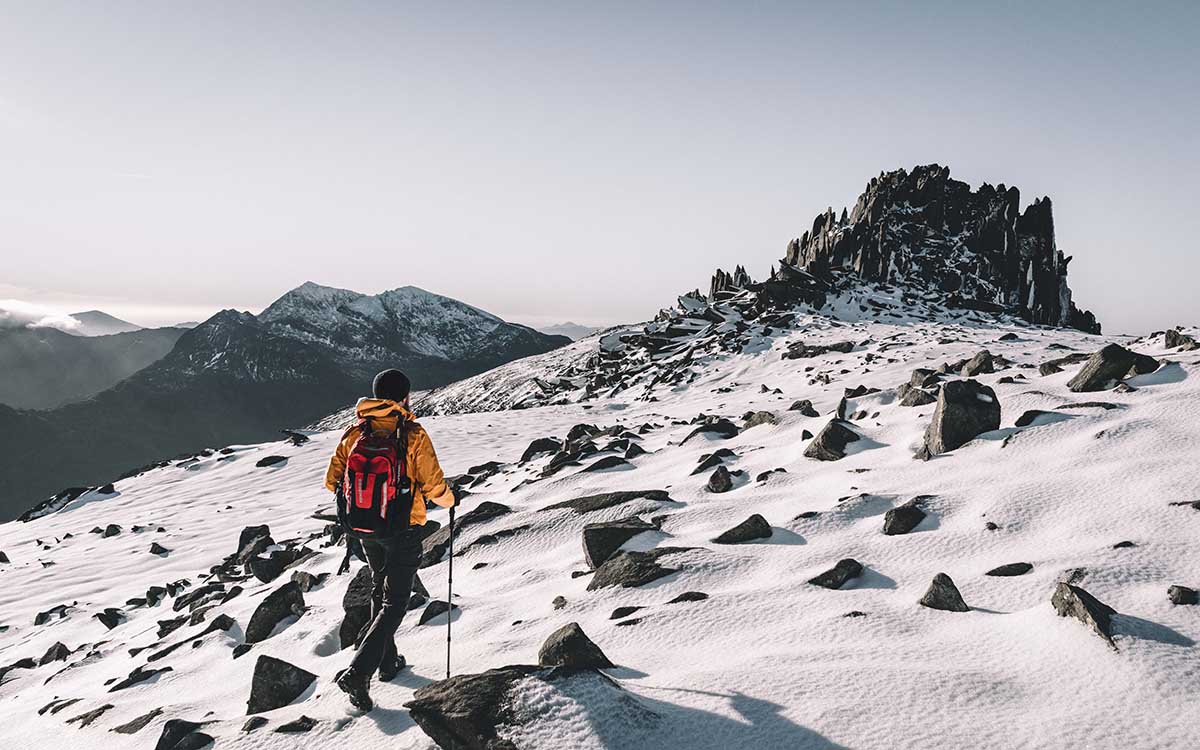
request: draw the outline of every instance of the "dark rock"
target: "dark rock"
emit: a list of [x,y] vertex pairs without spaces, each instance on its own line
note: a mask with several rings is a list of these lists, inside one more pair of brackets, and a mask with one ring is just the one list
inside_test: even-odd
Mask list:
[[647,453],[648,451],[640,445],[636,443],[631,443],[624,453],[624,458],[628,460]]
[[113,728],[109,731],[122,734],[135,734],[164,712],[162,708],[156,708],[146,713],[137,717],[126,723]]
[[10,560],[8,556],[2,551],[0,551],[0,564],[9,564]]
[[93,723],[109,710],[115,707],[113,704],[105,704],[95,709],[65,720],[67,724],[78,724],[79,728],[87,727]]
[[619,553],[605,562],[597,569],[587,588],[591,591],[610,586],[637,587],[679,571],[676,569],[663,567],[657,563],[659,558],[673,553],[687,551],[688,548],[662,547],[649,551],[628,551]]
[[722,418],[708,421],[697,427],[685,437],[681,444],[686,443],[692,438],[698,435],[712,435],[724,439],[735,437],[739,432],[739,428],[733,423],[726,419]]
[[904,407],[914,407],[927,405],[934,402],[938,399],[935,394],[921,388],[913,387],[907,384],[902,384],[897,392],[900,398],[899,404]]
[[715,493],[723,493],[732,490],[732,476],[726,467],[722,465],[717,467],[706,484],[707,491]]
[[288,460],[287,457],[278,455],[269,455],[256,462],[256,467],[267,467],[284,463]]
[[448,605],[445,601],[437,600],[433,600],[426,606],[418,620],[418,625],[423,625],[448,612],[457,611],[461,608],[456,604],[452,604]]
[[782,359],[805,359],[823,355],[831,352],[848,353],[854,349],[854,343],[849,341],[839,342],[827,345],[810,345],[800,341],[789,343],[787,351],[782,354]]
[[768,538],[772,535],[772,529],[769,523],[759,514],[754,514],[736,526],[727,530],[712,540],[715,544],[733,544]]
[[631,614],[645,608],[641,606],[622,606],[614,609],[609,618],[611,620],[621,619]]
[[555,597],[552,601],[552,606],[554,610],[559,610],[564,608],[568,603],[567,599],[560,595]]
[[674,502],[664,490],[642,490],[640,491],[618,491],[586,496],[552,504],[540,509],[544,511],[567,508],[581,514],[616,506],[637,499],[643,498],[660,502]]
[[831,569],[809,580],[808,583],[830,589],[839,589],[852,579],[861,576],[864,567],[854,559],[847,558],[840,561]]
[[278,550],[265,557],[252,557],[247,561],[250,571],[256,579],[264,583],[271,582],[280,576],[285,569],[315,554],[313,550],[304,547]]
[[809,399],[796,400],[789,408],[789,411],[799,411],[803,416],[810,417],[815,417],[820,416]]
[[1112,637],[1111,618],[1116,612],[1113,608],[1101,602],[1083,589],[1064,582],[1059,582],[1051,601],[1056,612],[1063,617],[1074,617],[1090,627],[1098,635],[1115,648],[1115,644]]
[[1126,540],[1117,543],[1113,545],[1113,549],[1117,549],[1132,548],[1137,546],[1134,542]]
[[120,526],[116,524],[108,524],[101,534],[102,538],[109,538],[120,534],[122,530]]
[[268,718],[261,716],[250,716],[243,725],[241,731],[244,733],[250,733],[264,726],[268,723]]
[[67,605],[57,605],[46,611],[35,614],[34,625],[37,626],[42,625],[50,621],[52,618],[59,619],[65,618],[67,611],[71,608]]
[[197,732],[204,724],[178,719],[170,719],[165,722],[154,750],[177,750],[185,738]]
[[101,622],[106,628],[111,630],[120,624],[125,621],[126,617],[120,609],[114,608],[106,608],[101,612],[94,614],[93,617]]
[[912,388],[927,388],[935,386],[938,382],[939,378],[938,373],[931,369],[925,368],[917,368],[912,373],[908,385]]
[[42,666],[57,661],[65,661],[72,651],[61,642],[57,642],[49,648],[37,662],[38,666]]
[[533,440],[521,456],[520,463],[526,463],[539,454],[548,453],[553,453],[559,451],[562,447],[561,441],[551,437],[544,437]]
[[1068,387],[1075,392],[1086,392],[1103,390],[1109,387],[1113,382],[1121,380],[1134,366],[1141,356],[1116,344],[1108,344],[1091,355],[1079,372],[1068,383]]
[[1166,348],[1182,348],[1183,351],[1191,351],[1200,349],[1200,343],[1192,336],[1184,334],[1177,330],[1171,329],[1164,332],[1164,344]]
[[1053,411],[1033,410],[1027,410],[1015,421],[1015,426],[1020,427],[1024,427],[1033,423],[1039,416],[1055,414]]
[[[460,534],[468,527],[487,522],[512,512],[510,507],[503,504],[490,501],[483,501],[466,513],[456,519],[456,532]],[[422,542],[423,552],[421,557],[420,568],[428,567],[441,561],[447,551],[450,531],[448,526],[441,528],[424,538]]]
[[1046,362],[1039,365],[1039,374],[1044,377],[1062,372],[1062,368],[1054,362]]
[[150,554],[166,556],[171,551],[156,542],[153,542],[149,550]]
[[581,470],[584,472],[590,472],[632,465],[621,456],[604,456]]
[[985,523],[985,529],[989,531],[994,531],[999,530],[1000,526],[993,522],[989,521]]
[[867,616],[865,612],[856,610],[845,613],[841,617],[848,618],[859,618]]
[[126,678],[118,682],[111,687],[108,692],[115,692],[146,681],[160,674],[173,671],[171,667],[164,667],[156,669],[148,668],[144,666],[139,666],[132,671]]
[[709,595],[705,593],[697,591],[689,591],[681,594],[670,600],[668,604],[692,602],[702,601],[708,599]]
[[986,572],[988,576],[1010,577],[1023,575],[1031,571],[1033,567],[1030,563],[1019,562],[1001,565]]
[[626,542],[638,534],[655,529],[654,525],[635,517],[609,522],[590,523],[584,526],[582,536],[585,560],[591,569],[595,569],[606,561]]
[[931,422],[925,433],[925,446],[931,454],[936,455],[957,449],[982,433],[998,429],[1000,425],[1000,403],[992,389],[973,380],[947,382],[942,386]]
[[577,623],[570,623],[553,632],[539,649],[538,662],[539,666],[561,666],[571,668],[609,668],[614,666],[597,645],[588,637]]
[[749,429],[763,424],[772,425],[777,425],[779,421],[775,414],[769,411],[756,411],[750,413],[744,417],[744,429]]
[[232,657],[236,659],[242,656],[251,650],[254,644],[243,643],[234,647],[232,651]]
[[253,675],[250,696],[247,702],[247,714],[256,714],[282,707],[290,704],[302,695],[316,679],[316,675],[279,659],[261,654],[256,662]]
[[828,423],[807,446],[804,452],[804,456],[824,461],[835,461],[844,457],[846,446],[850,443],[858,441],[860,437],[852,428],[848,422],[835,418]]
[[[294,571],[290,580],[296,583],[302,592],[306,593],[324,583],[329,573],[322,573],[317,575],[304,571]],[[226,601],[232,597],[227,597],[222,601]]]
[[890,509],[885,513],[882,532],[885,535],[905,535],[914,529],[926,518],[926,514],[919,506],[919,502],[915,499],[896,507]]
[[1195,605],[1200,604],[1200,594],[1194,589],[1180,585],[1171,585],[1168,589],[1168,598],[1171,603],[1177,605]]
[[808,429],[804,429],[801,436],[802,440],[808,440],[812,439],[813,435]]
[[245,642],[252,644],[266,640],[283,620],[293,615],[298,617],[303,614],[305,607],[304,598],[299,586],[293,581],[289,581],[263,599],[254,612],[246,628]]
[[314,719],[304,715],[300,717],[277,727],[274,731],[278,733],[306,733],[315,728],[318,722]]
[[966,612],[970,609],[963,600],[959,591],[950,577],[943,573],[938,573],[934,578],[928,589],[919,602],[923,606],[933,609],[956,612]]
[[960,374],[965,377],[972,377],[976,375],[994,373],[994,359],[988,350],[982,350],[975,355],[965,364],[961,368]]

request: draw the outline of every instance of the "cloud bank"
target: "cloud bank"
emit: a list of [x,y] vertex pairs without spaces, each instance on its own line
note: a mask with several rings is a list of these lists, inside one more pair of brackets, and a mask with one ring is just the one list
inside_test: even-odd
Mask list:
[[41,328],[48,327],[70,332],[77,330],[80,326],[80,322],[71,316],[52,309],[14,299],[0,299],[0,330],[6,330],[20,328]]

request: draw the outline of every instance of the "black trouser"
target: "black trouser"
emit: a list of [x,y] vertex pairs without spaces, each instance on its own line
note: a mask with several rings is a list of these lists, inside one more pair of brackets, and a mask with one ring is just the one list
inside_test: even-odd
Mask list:
[[364,541],[362,546],[372,573],[373,587],[370,619],[358,636],[355,654],[349,667],[358,674],[370,676],[386,661],[394,660],[397,655],[394,635],[408,608],[414,577],[417,571],[421,552],[420,536],[412,530],[387,543]]

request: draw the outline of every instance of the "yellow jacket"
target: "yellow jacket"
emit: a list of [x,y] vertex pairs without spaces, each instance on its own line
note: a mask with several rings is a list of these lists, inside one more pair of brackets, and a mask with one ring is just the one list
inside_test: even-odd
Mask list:
[[[426,518],[425,498],[443,507],[451,507],[455,501],[454,494],[446,482],[429,436],[420,425],[413,421],[414,415],[400,403],[386,399],[364,398],[358,401],[356,411],[360,419],[370,418],[375,433],[395,431],[399,416],[409,421],[407,432],[407,470],[412,483],[412,508],[409,521],[413,525],[424,525]],[[325,479],[326,490],[335,491],[343,476],[347,460],[359,436],[359,426],[355,424],[346,430],[330,460]]]

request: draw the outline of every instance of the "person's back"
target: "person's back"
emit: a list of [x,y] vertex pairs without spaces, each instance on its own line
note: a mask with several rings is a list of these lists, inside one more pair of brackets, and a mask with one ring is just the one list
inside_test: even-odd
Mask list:
[[[421,528],[426,522],[426,500],[447,508],[458,502],[445,480],[430,438],[408,409],[409,379],[399,370],[385,370],[374,378],[373,397],[360,399],[355,410],[360,421],[346,430],[330,460],[324,487],[337,493],[338,512],[348,536],[347,544],[358,538],[372,572],[373,585],[371,617],[357,638],[355,654],[349,667],[338,676],[337,683],[358,709],[370,710],[369,682],[377,671],[382,680],[391,681],[406,664],[397,651],[393,637],[405,613],[421,552]],[[375,473],[380,466],[390,467],[394,477]],[[411,498],[407,508],[398,501]]]

